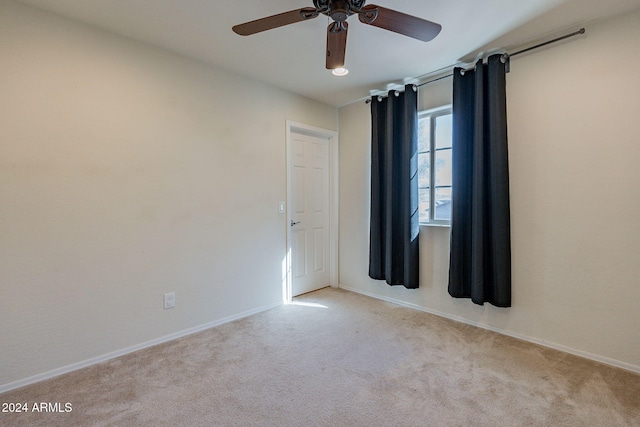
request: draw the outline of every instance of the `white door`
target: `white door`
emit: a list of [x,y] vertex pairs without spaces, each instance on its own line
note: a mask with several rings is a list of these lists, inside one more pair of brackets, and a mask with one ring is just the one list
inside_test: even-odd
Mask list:
[[291,263],[291,294],[294,296],[322,288],[330,285],[330,214],[329,210],[330,180],[329,137],[291,131],[289,154],[289,216],[288,220]]

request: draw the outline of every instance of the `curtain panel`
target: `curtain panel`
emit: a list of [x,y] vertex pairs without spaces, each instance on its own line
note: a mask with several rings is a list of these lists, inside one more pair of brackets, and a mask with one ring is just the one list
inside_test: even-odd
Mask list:
[[414,85],[406,85],[404,92],[390,91],[386,98],[373,97],[371,104],[372,139],[371,152],[371,199],[369,276],[374,279],[383,280],[390,285],[402,285],[408,288],[419,288],[419,220],[418,203],[417,92]]
[[486,302],[501,307],[511,307],[511,269],[510,214],[506,98],[506,64],[500,55],[489,56],[486,65],[479,59],[474,70],[455,69],[453,80],[453,184],[449,281],[448,290],[451,296],[459,298],[470,298],[474,303],[482,305]]

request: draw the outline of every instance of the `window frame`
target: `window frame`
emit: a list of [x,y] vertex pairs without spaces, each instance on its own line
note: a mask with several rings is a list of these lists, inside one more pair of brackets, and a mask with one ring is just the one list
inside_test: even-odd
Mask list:
[[[420,226],[450,227],[452,220],[435,219],[436,190],[439,188],[451,188],[453,193],[453,186],[436,186],[436,152],[444,150],[435,148],[436,127],[435,124],[437,117],[448,115],[452,115],[452,104],[442,106],[418,112],[418,122],[428,116],[430,121],[429,131],[430,135],[429,158],[430,169],[429,186],[429,218],[427,222],[423,221],[421,214],[419,222]],[[417,156],[425,155],[425,152],[419,151]],[[445,148],[445,151],[449,149],[453,150],[453,142],[451,148]],[[419,186],[419,191],[425,188]]]

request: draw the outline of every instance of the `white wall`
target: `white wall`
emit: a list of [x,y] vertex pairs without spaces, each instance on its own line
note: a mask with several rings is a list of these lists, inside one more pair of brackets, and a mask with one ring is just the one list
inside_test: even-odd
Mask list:
[[[640,372],[640,311],[637,307],[640,296],[640,170],[638,166],[640,125],[640,57],[635,54],[640,36],[640,11],[586,27],[586,35],[514,59],[507,79],[511,185],[513,272],[513,307],[508,309],[474,305],[468,300],[453,299],[447,294],[449,229],[421,227],[421,288],[415,291],[393,286],[367,278],[370,139],[369,107],[361,102],[340,109],[340,228],[340,281],[342,287],[382,298],[395,300],[433,312],[569,351]],[[424,86],[421,95],[422,106],[431,107],[450,102],[451,79],[443,83]]]
[[[278,213],[278,200],[286,200],[285,123],[287,119],[333,130],[337,129],[337,109],[162,51],[11,2],[0,0],[0,365],[0,391],[38,375],[281,302],[281,273],[286,241],[285,216]],[[163,310],[162,293],[176,291],[177,308]]]

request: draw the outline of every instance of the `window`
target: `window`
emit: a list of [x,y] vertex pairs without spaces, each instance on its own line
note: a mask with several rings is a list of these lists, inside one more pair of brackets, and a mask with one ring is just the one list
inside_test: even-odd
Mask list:
[[452,113],[450,107],[420,112],[418,122],[419,206],[420,223],[424,225],[449,225],[451,216],[452,172]]

